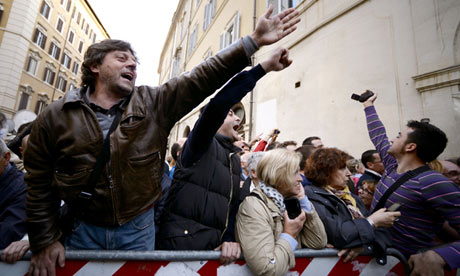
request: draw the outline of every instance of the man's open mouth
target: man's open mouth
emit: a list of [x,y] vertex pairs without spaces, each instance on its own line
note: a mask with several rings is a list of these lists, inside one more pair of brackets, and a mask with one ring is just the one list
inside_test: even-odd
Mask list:
[[121,76],[122,77],[130,81],[132,81],[134,77],[135,76],[131,73],[122,73]]

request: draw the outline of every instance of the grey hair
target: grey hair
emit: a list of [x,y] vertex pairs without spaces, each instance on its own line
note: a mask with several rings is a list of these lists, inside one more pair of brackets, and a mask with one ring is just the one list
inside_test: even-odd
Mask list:
[[2,140],[4,139],[0,139],[0,154],[2,158],[8,151],[9,153],[9,150],[4,141]]
[[252,180],[252,176],[251,172],[253,169],[256,173],[257,175],[257,165],[261,158],[264,156],[265,152],[253,152],[248,159],[247,164],[247,170]]

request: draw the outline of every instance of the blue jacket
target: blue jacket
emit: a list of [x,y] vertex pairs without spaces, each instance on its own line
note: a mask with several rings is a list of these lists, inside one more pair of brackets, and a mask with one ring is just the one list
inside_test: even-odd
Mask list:
[[11,242],[16,241],[22,238],[26,232],[26,225],[25,221],[26,217],[25,212],[26,185],[24,183],[24,174],[20,171],[12,164],[10,163],[0,177],[0,238],[0,249],[6,248]]

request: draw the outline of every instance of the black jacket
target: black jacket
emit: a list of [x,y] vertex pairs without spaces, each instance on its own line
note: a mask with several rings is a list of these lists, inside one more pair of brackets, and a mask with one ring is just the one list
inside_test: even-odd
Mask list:
[[[387,230],[379,227],[376,231],[365,218],[361,219],[353,219],[351,214],[343,201],[336,196],[328,192],[324,189],[315,185],[305,187],[306,195],[313,204],[324,225],[328,239],[328,243],[339,249],[359,247],[364,246],[364,248],[373,252],[377,258],[384,258],[384,253],[386,249],[391,243],[391,239]],[[362,201],[356,195],[352,194],[356,201],[357,205],[364,217],[367,217],[368,213]]]
[[234,220],[238,206],[240,178],[240,159],[236,152],[240,150],[233,145],[231,139],[217,133],[208,149],[200,159],[192,166],[184,168],[180,160],[177,164],[173,180],[162,216],[157,244],[159,249],[174,250],[212,250],[219,246],[223,241],[234,240]]

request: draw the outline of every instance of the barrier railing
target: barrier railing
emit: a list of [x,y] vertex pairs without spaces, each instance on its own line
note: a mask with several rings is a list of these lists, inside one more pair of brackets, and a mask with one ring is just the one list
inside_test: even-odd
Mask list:
[[[66,264],[64,268],[57,268],[57,275],[95,275],[99,276],[112,275],[243,275],[253,275],[242,258],[231,265],[223,266],[219,264],[220,251],[107,251],[85,250],[73,251],[69,249],[66,253]],[[323,249],[319,250],[307,249],[295,250],[296,265],[287,275],[401,275],[408,274],[409,270],[406,259],[399,251],[390,248],[387,252],[389,256],[386,265],[382,266],[376,263],[374,258],[370,256],[360,256],[351,262],[345,263],[337,255],[338,251],[334,249]],[[31,253],[27,252],[21,261],[13,264],[0,263],[0,275],[25,275],[28,269]]]

